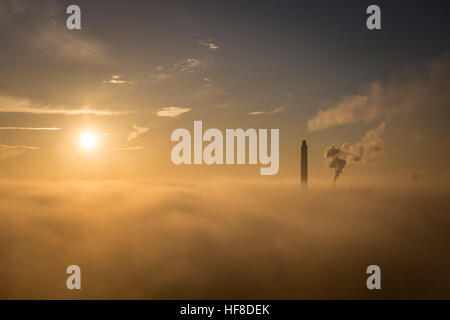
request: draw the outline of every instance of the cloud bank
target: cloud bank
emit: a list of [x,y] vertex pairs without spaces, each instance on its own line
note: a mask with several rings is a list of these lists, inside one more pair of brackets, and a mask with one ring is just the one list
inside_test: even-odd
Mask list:
[[[310,192],[308,196],[300,195],[296,184],[243,182],[222,180],[195,184],[180,181],[170,184],[143,181],[129,182],[112,181],[82,182],[0,182],[0,251],[2,255],[0,262],[0,298],[17,299],[37,298],[82,299],[335,299],[449,298],[450,294],[448,239],[450,198],[447,191],[407,193],[359,192]],[[375,294],[365,287],[367,265],[380,264],[382,271],[382,291]],[[82,290],[77,292],[67,290],[65,269],[72,264],[80,265],[82,273]]]

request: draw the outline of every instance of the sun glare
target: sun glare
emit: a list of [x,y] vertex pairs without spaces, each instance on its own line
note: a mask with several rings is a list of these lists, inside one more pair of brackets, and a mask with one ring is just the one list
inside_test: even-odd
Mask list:
[[80,138],[80,142],[82,147],[87,150],[93,150],[97,145],[97,136],[95,133],[87,131],[87,132],[82,133],[81,137]]

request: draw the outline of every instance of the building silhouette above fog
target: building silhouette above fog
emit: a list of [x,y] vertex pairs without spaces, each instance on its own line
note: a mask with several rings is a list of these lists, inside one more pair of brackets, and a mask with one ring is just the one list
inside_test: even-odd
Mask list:
[[307,187],[308,183],[308,148],[306,144],[306,140],[304,140],[302,141],[301,150],[301,183],[302,187]]

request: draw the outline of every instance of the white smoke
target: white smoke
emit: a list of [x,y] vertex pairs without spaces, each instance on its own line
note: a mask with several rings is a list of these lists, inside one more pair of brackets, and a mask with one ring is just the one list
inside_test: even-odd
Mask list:
[[334,169],[335,174],[334,175],[333,184],[335,184],[337,179],[341,174],[346,165],[352,163],[361,163],[365,164],[373,162],[383,151],[383,142],[382,137],[385,127],[385,122],[382,122],[378,127],[367,132],[361,141],[354,144],[346,143],[339,146],[338,144],[334,144],[327,147],[324,153],[324,157],[327,162],[329,168]]
[[344,97],[334,105],[327,108],[318,110],[317,114],[306,123],[310,132],[356,123],[369,123],[378,119],[389,119],[396,115],[409,113],[419,109],[446,108],[450,102],[450,54],[429,61],[423,68],[410,68],[403,72],[399,72],[396,76],[387,81],[376,81],[366,86],[361,93]]

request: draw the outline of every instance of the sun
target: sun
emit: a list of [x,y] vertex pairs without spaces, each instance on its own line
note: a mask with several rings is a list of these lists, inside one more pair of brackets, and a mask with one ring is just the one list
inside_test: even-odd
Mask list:
[[85,131],[87,132],[83,132],[80,137],[80,143],[83,148],[87,150],[92,150],[96,148],[97,144],[97,135],[94,133],[90,131]]

